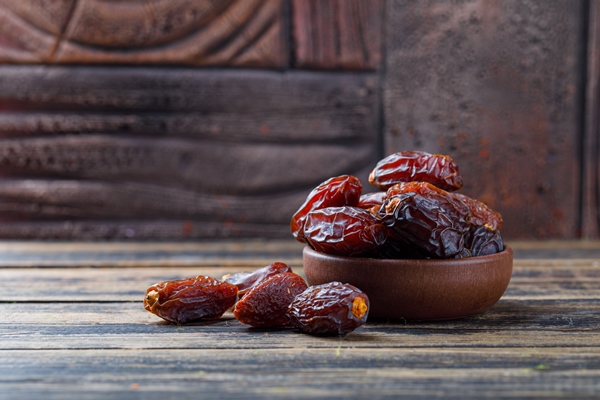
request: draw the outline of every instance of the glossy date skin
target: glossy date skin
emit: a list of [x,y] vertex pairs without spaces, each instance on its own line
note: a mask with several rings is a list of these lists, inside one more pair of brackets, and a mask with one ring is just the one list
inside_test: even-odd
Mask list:
[[368,211],[357,207],[331,207],[313,211],[308,215],[305,225],[305,236],[308,243],[313,249],[323,253],[342,256],[361,256],[381,246],[387,239],[387,229],[379,218]]
[[383,191],[378,192],[373,192],[364,194],[360,196],[359,202],[357,206],[360,208],[366,209],[368,210],[374,207],[380,207],[383,203],[387,197],[387,193]]
[[471,227],[465,238],[465,245],[469,250],[473,257],[494,254],[504,250],[503,240],[499,230],[494,230],[486,225],[482,226],[471,226]]
[[369,300],[366,294],[354,286],[337,282],[332,282],[327,284],[312,286],[295,298],[288,310],[288,314],[291,325],[304,333],[316,335],[346,335],[365,323],[368,317],[369,305]]
[[[412,185],[405,185],[404,190],[399,186],[388,190],[388,198],[380,209],[379,214],[392,236],[398,241],[406,246],[412,247],[419,253],[431,258],[460,258],[469,256],[470,252],[465,248],[465,236],[469,230],[471,215],[469,208],[462,202],[456,199],[448,192],[427,183],[416,183]],[[405,189],[412,186],[412,190]],[[390,191],[394,192],[390,197]]]
[[458,169],[458,166],[451,157],[439,154],[432,154],[420,151],[403,151],[391,155],[379,161],[369,177],[369,182],[382,190],[386,190],[398,183],[402,182],[421,181],[428,182],[446,191],[455,191],[460,189],[463,185],[463,181]]
[[274,275],[255,286],[240,300],[237,303],[234,310],[234,316],[242,323],[261,328],[270,328],[283,327],[288,325],[288,318],[286,313],[288,308],[297,295],[305,291],[308,286],[302,277],[294,273],[289,272]]
[[484,203],[460,193],[453,193],[453,196],[461,201],[469,207],[472,216],[471,221],[472,225],[479,226],[486,226],[491,230],[500,230],[503,225],[503,219],[500,213],[493,210]]
[[292,272],[292,268],[286,264],[281,262],[275,262],[262,268],[247,272],[243,272],[232,275],[223,276],[222,280],[238,287],[238,295],[240,299],[251,289],[272,276],[288,272]]
[[198,277],[179,280],[166,281],[153,285],[147,289],[144,301],[144,306],[146,310],[170,322],[182,324],[207,319],[213,319],[220,318],[224,312],[233,306],[237,300],[237,294],[238,290],[236,286],[210,277],[198,276]]
[[295,239],[301,242],[306,243],[304,232],[304,227],[307,216],[311,211],[329,207],[356,206],[358,205],[362,190],[362,184],[359,179],[351,175],[342,175],[340,176],[331,178],[322,183],[310,192],[306,200],[298,210],[292,217],[290,224],[290,228]]

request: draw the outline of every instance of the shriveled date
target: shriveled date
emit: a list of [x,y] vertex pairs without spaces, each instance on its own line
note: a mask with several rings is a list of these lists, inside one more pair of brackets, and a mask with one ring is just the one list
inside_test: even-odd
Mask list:
[[232,275],[227,275],[223,277],[223,281],[238,286],[238,296],[241,298],[251,289],[255,286],[261,283],[272,276],[288,272],[292,272],[292,268],[286,264],[281,262],[275,262],[262,268],[247,272],[242,272]]
[[416,249],[429,257],[436,258],[451,258],[462,257],[470,255],[465,248],[465,235],[469,231],[471,215],[469,208],[463,203],[455,198],[449,193],[429,184],[414,185],[413,190],[403,192],[400,187],[391,197],[388,190],[388,198],[379,212],[391,235],[397,240]]
[[198,276],[198,277],[179,280],[166,281],[153,285],[147,289],[144,301],[144,306],[146,310],[170,322],[183,324],[204,319],[213,319],[220,318],[224,312],[233,306],[237,300],[238,288],[234,285],[210,277]]
[[369,177],[369,182],[382,190],[386,190],[395,184],[402,182],[421,181],[428,182],[438,187],[447,191],[454,191],[460,189],[463,185],[463,181],[458,169],[458,166],[451,157],[439,154],[432,154],[420,151],[403,151],[391,155],[379,161]]
[[362,184],[359,179],[351,175],[342,175],[340,176],[331,178],[322,183],[310,192],[306,200],[298,210],[292,217],[290,224],[292,234],[299,242],[306,242],[304,231],[304,227],[307,216],[311,211],[330,207],[353,206],[358,205],[362,190]]
[[344,335],[354,330],[366,322],[369,310],[369,300],[367,295],[359,289],[349,284],[343,284],[338,281],[325,284],[312,286],[296,297],[289,307],[288,314],[291,324],[302,332],[317,335]]
[[275,275],[268,278],[250,289],[244,297],[237,302],[234,311],[234,317],[241,322],[256,327],[267,328],[282,327],[288,325],[288,319],[286,313],[289,306],[295,297],[307,289],[307,285],[302,277],[294,273],[289,272]]
[[333,255],[350,256],[359,256],[367,253],[383,244],[387,238],[387,229],[379,219],[368,211],[361,208],[347,207],[332,207],[314,211],[308,214],[305,225],[304,231],[307,242],[317,251]]

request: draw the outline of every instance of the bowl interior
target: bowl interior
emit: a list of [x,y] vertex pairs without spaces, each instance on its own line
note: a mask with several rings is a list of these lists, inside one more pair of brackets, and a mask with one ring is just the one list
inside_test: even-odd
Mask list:
[[512,249],[507,246],[502,252],[492,255],[460,259],[432,260],[377,259],[367,258],[332,256],[318,252],[306,246],[303,251],[304,271],[309,284],[313,285],[336,281],[352,284],[366,293],[370,301],[369,319],[439,320],[463,318],[483,312],[495,304],[506,290],[512,273],[513,257]]

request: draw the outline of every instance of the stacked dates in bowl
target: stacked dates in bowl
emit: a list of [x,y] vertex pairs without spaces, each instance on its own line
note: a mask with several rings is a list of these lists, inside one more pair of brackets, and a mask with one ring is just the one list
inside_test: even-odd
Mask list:
[[436,320],[463,318],[484,312],[499,300],[508,286],[512,272],[512,250],[504,244],[500,232],[503,222],[501,215],[480,201],[457,192],[462,186],[462,179],[456,164],[449,156],[415,151],[405,151],[393,154],[379,162],[369,176],[369,182],[377,187],[379,191],[362,195],[362,183],[355,176],[347,175],[330,178],[313,190],[291,220],[291,230],[296,239],[307,244],[303,251],[303,266],[308,283],[314,285],[333,280],[346,282],[361,288],[370,298],[369,319]]
[[501,252],[504,247],[500,231],[503,221],[501,215],[480,201],[456,192],[464,185],[457,165],[449,156],[416,151],[406,151],[393,154],[380,161],[369,176],[369,182],[381,191],[362,195],[362,185],[359,179],[350,175],[334,177],[322,183],[311,192],[305,202],[293,216],[290,224],[292,233],[297,240],[306,243],[318,252],[339,256],[393,259],[441,259],[460,258],[489,255]]

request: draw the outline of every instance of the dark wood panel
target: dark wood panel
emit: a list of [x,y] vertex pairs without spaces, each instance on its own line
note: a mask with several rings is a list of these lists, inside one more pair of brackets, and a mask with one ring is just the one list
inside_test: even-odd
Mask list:
[[479,0],[457,4],[444,1],[388,1],[386,11],[386,77],[384,82],[385,152],[413,149],[450,154],[458,163],[465,182],[464,193],[483,200],[505,216],[504,235],[511,238],[572,238],[578,236],[579,200],[579,150],[581,91],[583,1],[564,0],[548,2],[526,1],[511,1],[490,2]]
[[600,3],[596,0],[589,0],[589,19],[587,61],[586,101],[585,110],[585,126],[583,144],[583,182],[582,233],[583,237],[592,238],[600,238]]
[[375,121],[378,105],[378,80],[376,74],[364,72],[337,74],[299,71],[279,72],[252,70],[212,70],[133,67],[123,67],[9,66],[0,66],[0,109],[24,111],[34,110],[51,111],[101,112],[112,111],[117,112],[170,113],[177,112],[218,116],[223,114],[245,118],[253,116],[257,118],[279,116],[283,118],[305,115],[308,124],[302,128],[310,135],[309,128],[316,129],[320,126],[313,116],[315,112],[316,118],[339,113],[340,118],[360,117],[363,121]]
[[356,69],[370,70],[378,68],[381,58],[381,47],[383,12],[384,0],[292,0],[292,24],[294,47],[294,68],[340,69]]
[[65,219],[61,221],[32,220],[12,221],[1,221],[0,226],[0,238],[15,240],[175,240],[213,239],[260,238],[278,239],[288,237],[290,233],[289,223],[266,224],[262,223],[248,223],[233,221],[212,221],[192,219],[179,220],[175,219],[163,219],[158,216],[151,219],[142,220],[130,219],[125,220],[93,219]]
[[330,177],[348,173],[357,174],[372,166],[376,144],[363,143],[355,144],[264,144],[258,145],[250,143],[234,144],[175,139],[150,139],[97,135],[0,140],[0,160],[1,176],[32,177],[62,177],[120,181],[143,182],[179,187],[199,192],[216,193],[233,195],[252,194],[270,194],[312,187]]
[[175,2],[163,0],[149,2],[134,0],[111,2],[96,0],[63,0],[50,2],[3,0],[0,5],[0,62],[4,63],[135,64],[180,64],[206,66],[232,66],[280,68],[288,64],[286,25],[284,21],[284,0],[203,1],[189,0]]
[[119,238],[162,239],[261,236],[273,238],[289,234],[289,220],[311,189],[328,178],[342,174],[356,174],[366,183],[368,173],[376,161],[378,110],[377,76],[367,73],[352,73],[333,76],[327,73],[238,71],[215,71],[131,68],[73,67],[0,67],[0,182],[0,217],[5,223],[0,229],[0,238],[113,239]]

